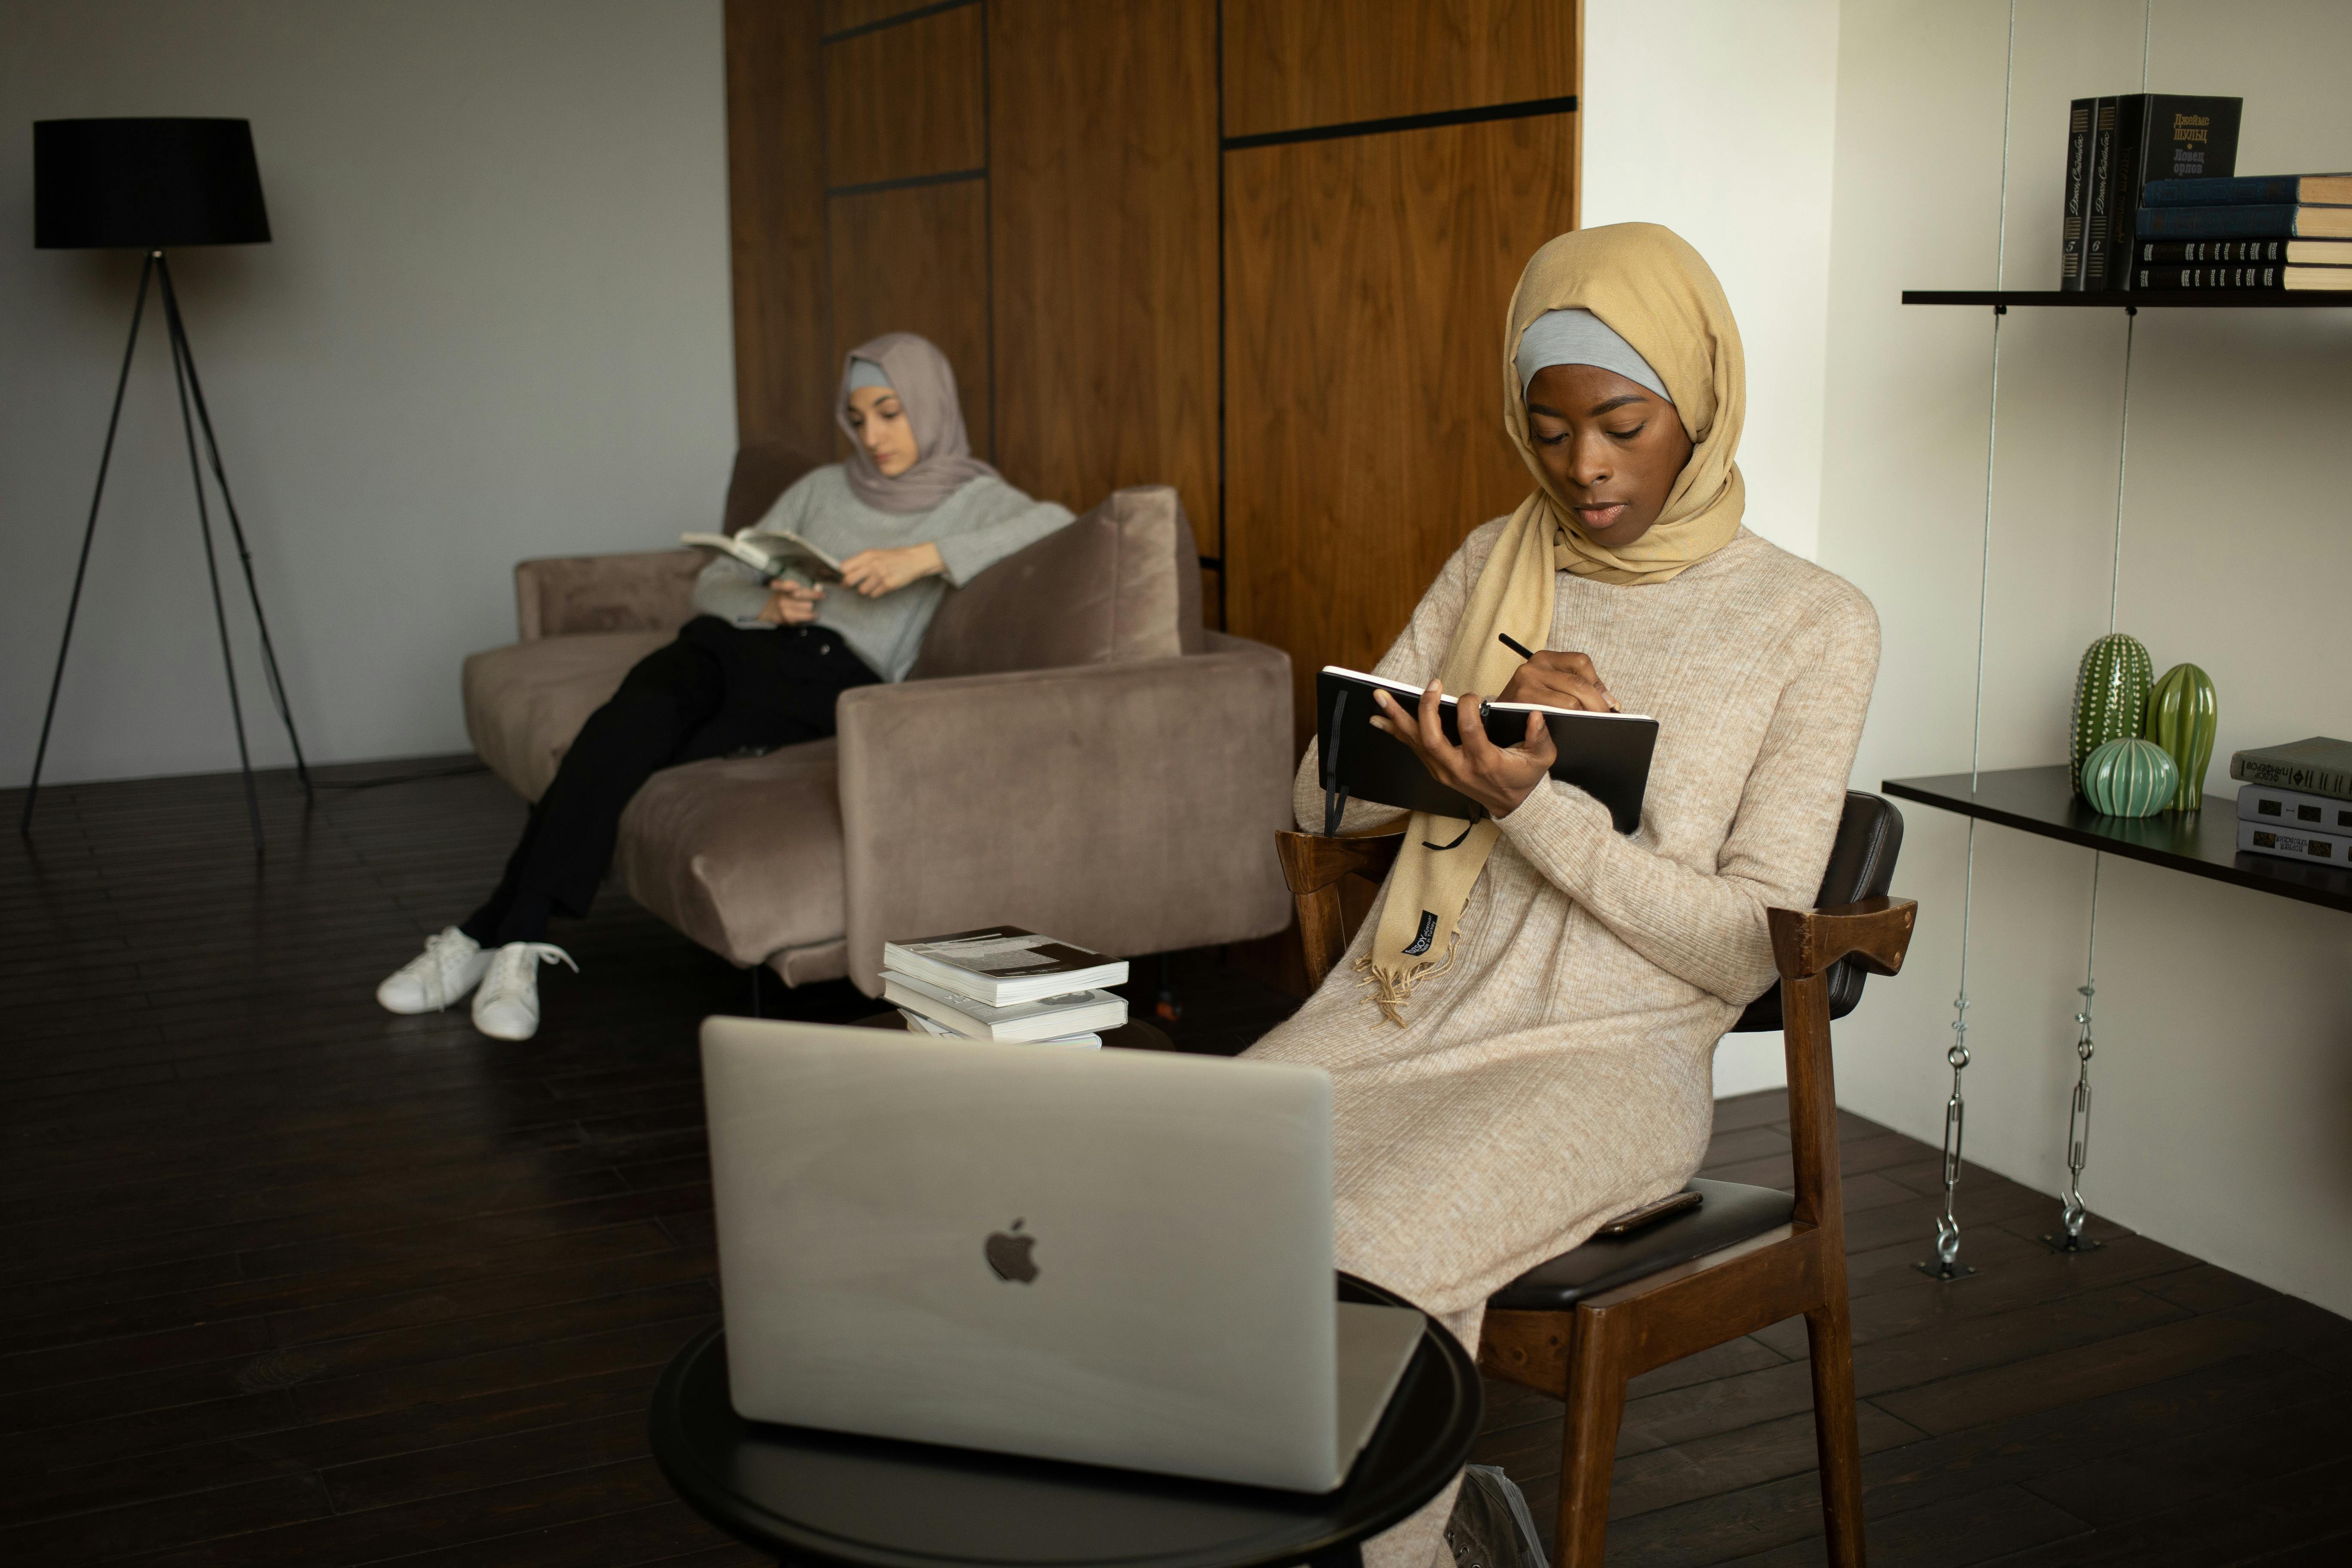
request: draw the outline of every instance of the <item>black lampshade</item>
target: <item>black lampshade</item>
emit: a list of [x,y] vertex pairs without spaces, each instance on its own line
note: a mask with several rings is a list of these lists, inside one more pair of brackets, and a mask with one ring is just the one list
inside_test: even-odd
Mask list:
[[249,126],[246,119],[118,118],[44,121],[34,122],[35,247],[46,248],[140,247],[267,243],[270,235]]

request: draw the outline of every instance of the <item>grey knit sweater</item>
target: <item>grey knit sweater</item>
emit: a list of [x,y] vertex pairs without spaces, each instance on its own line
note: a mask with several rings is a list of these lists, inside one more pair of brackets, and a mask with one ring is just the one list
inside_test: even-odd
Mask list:
[[[753,528],[790,530],[840,560],[864,550],[935,543],[946,565],[945,577],[926,578],[871,600],[838,584],[829,587],[819,605],[815,622],[835,631],[858,658],[887,681],[902,680],[916,661],[927,628],[949,586],[961,586],[1001,559],[1071,522],[1073,514],[1060,504],[1036,501],[1000,479],[975,478],[930,511],[895,514],[870,508],[854,495],[838,464],[814,469],[790,488]],[[744,626],[765,626],[757,617],[770,596],[754,572],[726,555],[717,555],[698,578],[693,595],[694,609]]]

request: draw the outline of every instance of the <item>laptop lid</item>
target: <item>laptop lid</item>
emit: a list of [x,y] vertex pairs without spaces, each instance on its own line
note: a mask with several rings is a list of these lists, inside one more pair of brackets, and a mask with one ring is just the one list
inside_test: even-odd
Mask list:
[[713,1017],[703,1025],[702,1044],[732,1404],[750,1418],[1303,1490],[1326,1491],[1343,1477],[1334,1307],[1329,1079],[1318,1068],[1146,1052],[1072,1052],[856,1028]]

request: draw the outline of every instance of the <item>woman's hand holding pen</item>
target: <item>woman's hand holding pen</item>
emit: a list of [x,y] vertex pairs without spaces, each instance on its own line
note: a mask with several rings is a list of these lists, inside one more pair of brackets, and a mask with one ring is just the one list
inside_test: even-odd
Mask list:
[[1527,660],[1513,674],[1496,700],[1537,704],[1576,710],[1611,712],[1622,710],[1600,678],[1590,658],[1583,653],[1544,650],[1529,654],[1517,648]]
[[1440,719],[1444,693],[1441,684],[1433,679],[1420,700],[1417,717],[1409,717],[1385,690],[1374,693],[1379,710],[1370,722],[1402,741],[1413,752],[1433,778],[1482,805],[1492,816],[1501,817],[1515,810],[1543,780],[1559,753],[1540,713],[1528,713],[1524,736],[1511,746],[1498,745],[1487,736],[1479,714],[1481,700],[1475,693],[1464,693],[1457,703],[1457,725],[1463,742],[1457,746],[1444,736]]

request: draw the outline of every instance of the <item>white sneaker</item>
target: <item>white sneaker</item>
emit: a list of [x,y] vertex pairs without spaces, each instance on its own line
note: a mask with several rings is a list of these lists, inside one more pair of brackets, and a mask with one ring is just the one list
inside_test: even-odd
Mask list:
[[512,1041],[527,1040],[534,1035],[541,1018],[535,972],[541,962],[561,962],[578,972],[578,966],[562,948],[547,942],[516,942],[500,946],[488,960],[488,972],[475,995],[472,1009],[473,1025],[481,1033],[493,1038]]
[[381,983],[375,997],[387,1011],[402,1015],[415,1015],[442,1009],[465,997],[478,984],[490,963],[490,955],[460,930],[451,926],[426,940],[424,952]]

